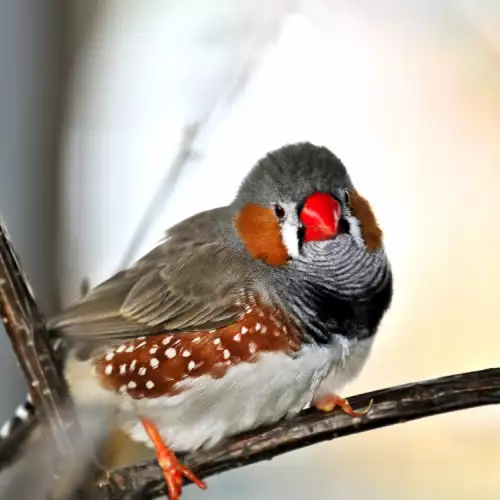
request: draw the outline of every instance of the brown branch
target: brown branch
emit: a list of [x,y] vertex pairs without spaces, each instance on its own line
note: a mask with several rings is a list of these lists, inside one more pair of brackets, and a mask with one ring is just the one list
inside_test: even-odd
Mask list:
[[[52,474],[58,473],[57,480],[54,485],[59,494],[65,494],[69,487],[72,492],[78,490],[82,497],[94,498],[102,492],[87,492],[79,489],[80,477],[96,473],[87,466],[92,460],[82,461],[81,445],[83,441],[81,430],[77,421],[65,379],[56,360],[45,322],[17,258],[3,222],[0,218],[0,316],[15,353],[19,365],[24,374],[37,415],[43,428],[49,431],[42,433],[38,449],[43,449],[47,440],[52,438],[54,446],[46,447],[44,470],[49,470],[52,463]],[[31,426],[25,426],[17,431],[25,435]],[[25,441],[13,437],[20,447]],[[96,432],[92,442],[98,442]],[[14,450],[9,450],[11,455],[15,455]]]
[[26,379],[32,400],[42,424],[48,426],[62,456],[70,458],[73,454],[70,432],[76,430],[75,421],[70,415],[70,402],[68,398],[68,390],[63,376],[55,361],[53,352],[43,317],[37,305],[27,280],[20,266],[4,225],[0,219],[0,315],[20,366]]
[[[326,414],[313,410],[306,410],[293,419],[231,439],[215,448],[186,455],[182,460],[201,477],[206,477],[267,459],[320,442],[443,413],[492,404],[500,404],[500,368],[455,375],[381,390],[349,398],[355,408],[365,407],[371,398],[375,401],[372,411],[363,419],[353,419],[341,413]],[[66,385],[56,364],[43,319],[16,258],[3,226],[0,222],[0,312],[20,364],[26,377],[37,412],[47,424],[55,437],[59,455],[65,458],[69,455],[81,460],[88,453],[74,453],[72,436],[67,431],[67,425],[73,423],[73,415],[68,419],[66,407],[68,402]],[[92,481],[85,490],[89,498],[112,500],[149,499],[165,493],[163,478],[155,460],[111,472],[106,481]],[[80,449],[84,448],[84,441],[80,439]]]
[[[365,407],[372,398],[375,402],[372,411],[365,417],[357,420],[337,412],[327,414],[314,410],[306,410],[292,420],[285,420],[270,428],[262,428],[254,432],[230,440],[216,448],[186,455],[183,460],[198,476],[203,478],[237,468],[270,459],[276,456],[317,443],[438,414],[486,405],[500,403],[500,368],[496,368],[445,377],[422,382],[389,388],[353,397],[348,400],[356,408]],[[153,498],[165,493],[164,481],[156,462],[152,461],[111,472],[110,483],[103,485],[110,499]]]

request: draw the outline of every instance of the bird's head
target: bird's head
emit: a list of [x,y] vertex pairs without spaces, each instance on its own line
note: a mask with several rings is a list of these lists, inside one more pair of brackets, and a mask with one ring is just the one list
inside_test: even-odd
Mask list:
[[367,252],[373,252],[382,247],[382,233],[368,202],[356,191],[342,162],[326,148],[306,143],[300,143],[283,147],[268,154],[257,163],[244,180],[232,205],[234,209],[234,221],[237,233],[250,255],[272,266],[282,266],[299,257],[309,244],[321,241],[338,239],[339,245],[354,243]]

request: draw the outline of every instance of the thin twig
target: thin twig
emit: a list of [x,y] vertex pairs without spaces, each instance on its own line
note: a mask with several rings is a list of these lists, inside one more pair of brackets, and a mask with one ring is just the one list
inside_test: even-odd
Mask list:
[[183,171],[193,160],[201,161],[201,153],[196,151],[196,145],[199,139],[215,121],[218,115],[228,109],[244,91],[251,75],[261,59],[266,50],[277,37],[287,13],[293,5],[293,1],[289,1],[270,13],[270,19],[263,23],[259,32],[255,36],[253,42],[246,58],[241,59],[239,50],[231,66],[234,71],[233,77],[227,86],[222,86],[220,95],[215,98],[207,110],[184,127],[176,155],[170,164],[164,177],[160,182],[156,192],[148,204],[132,236],[118,267],[121,270],[131,265],[140,246],[143,242],[148,232],[155,222],[168,202]]
[[143,242],[150,228],[161,212],[161,209],[165,206],[173,192],[177,182],[183,170],[189,162],[196,156],[193,150],[193,146],[198,136],[200,125],[199,123],[195,123],[184,129],[181,141],[175,157],[168,169],[166,174],[160,183],[155,194],[147,206],[132,237],[118,268],[120,270],[130,266],[140,246]]
[[[203,478],[272,458],[282,454],[314,444],[391,425],[403,423],[429,416],[480,406],[500,403],[500,368],[496,368],[444,377],[422,382],[389,388],[349,398],[350,403],[356,408],[365,407],[372,398],[376,403],[366,417],[354,419],[340,412],[324,413],[314,410],[306,410],[293,419],[280,422],[273,427],[265,428],[230,440],[216,448],[186,455],[183,460],[199,477]],[[138,498],[145,500],[165,494],[164,480],[155,460],[114,471],[110,475],[110,482],[102,486],[108,490],[107,497],[112,500]]]

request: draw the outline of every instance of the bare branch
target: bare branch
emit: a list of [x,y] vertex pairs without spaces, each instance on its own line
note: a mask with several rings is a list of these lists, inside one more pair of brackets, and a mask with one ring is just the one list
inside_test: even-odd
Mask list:
[[71,457],[73,453],[70,436],[71,431],[76,431],[75,421],[70,415],[70,403],[65,380],[55,360],[43,317],[36,303],[32,292],[17,259],[3,222],[0,219],[0,314],[20,366],[25,376],[33,403],[43,424],[48,426],[57,443],[57,447],[63,456]]

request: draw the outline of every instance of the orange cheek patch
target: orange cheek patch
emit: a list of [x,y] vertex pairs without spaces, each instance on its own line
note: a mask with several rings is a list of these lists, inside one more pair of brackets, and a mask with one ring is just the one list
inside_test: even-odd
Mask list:
[[194,332],[143,337],[119,345],[95,360],[96,372],[104,387],[113,391],[125,393],[135,399],[175,395],[184,391],[179,383],[188,381],[207,374],[215,379],[223,377],[229,368],[240,363],[255,363],[263,352],[271,352],[291,354],[299,350],[301,345],[298,333],[294,326],[278,309],[260,304],[252,296],[242,317],[237,323],[209,332]]
[[280,228],[278,223],[272,210],[255,204],[247,204],[242,209],[237,216],[235,221],[237,230],[247,250],[253,257],[273,266],[280,266],[286,264],[288,259],[288,253],[282,241]]
[[382,245],[382,231],[378,225],[374,214],[367,200],[354,190],[350,191],[351,199],[351,206],[355,216],[357,217],[360,223],[362,235],[368,250],[373,251],[377,250]]

